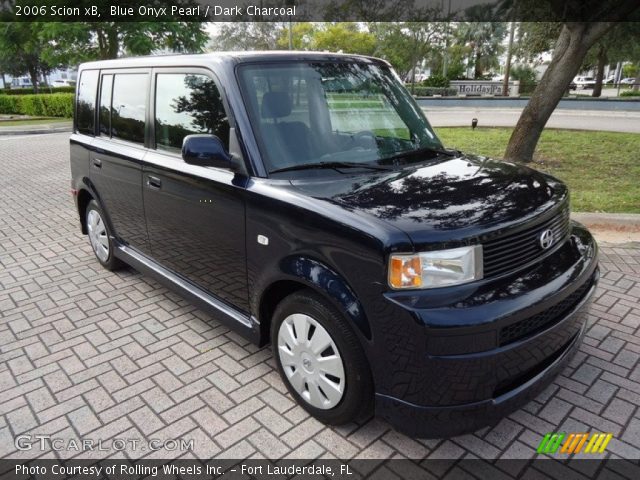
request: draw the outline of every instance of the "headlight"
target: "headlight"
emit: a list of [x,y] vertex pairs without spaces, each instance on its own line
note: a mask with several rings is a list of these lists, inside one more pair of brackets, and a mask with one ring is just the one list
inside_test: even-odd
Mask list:
[[395,289],[422,289],[440,287],[461,284],[481,279],[483,275],[482,245],[451,249],[423,252],[415,254],[405,254],[391,255],[389,266],[389,285]]

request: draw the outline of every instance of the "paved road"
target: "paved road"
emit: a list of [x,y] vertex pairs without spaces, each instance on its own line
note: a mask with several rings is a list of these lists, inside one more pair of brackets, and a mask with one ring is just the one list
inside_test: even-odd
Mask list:
[[[601,261],[603,276],[589,318],[586,340],[569,367],[540,396],[492,428],[450,439],[423,440],[407,438],[378,420],[331,429],[315,421],[293,402],[278,376],[269,349],[257,349],[190,304],[132,269],[110,274],[94,261],[87,239],[80,235],[69,192],[68,143],[66,134],[50,135],[0,139],[0,418],[0,457],[77,456],[75,451],[52,452],[49,448],[17,452],[13,442],[18,435],[51,435],[64,441],[84,439],[103,440],[105,450],[81,455],[98,457],[115,456],[113,439],[160,440],[194,440],[193,452],[161,450],[153,454],[127,446],[122,455],[169,457],[187,455],[239,458],[253,457],[426,458],[532,458],[543,435],[550,431],[611,432],[615,436],[607,448],[609,456],[640,459],[640,247],[603,247]],[[533,464],[553,477],[573,478],[566,475],[576,465],[562,466],[553,461]],[[383,470],[379,478],[399,478]],[[525,464],[518,464],[511,473],[516,475]],[[495,471],[490,478],[501,478]]]
[[[545,127],[550,128],[640,133],[640,112],[622,111],[599,111],[556,109]],[[478,118],[478,126],[515,127],[523,108],[493,108],[443,107],[423,107],[429,120],[434,127],[447,127],[470,126],[472,118]]]

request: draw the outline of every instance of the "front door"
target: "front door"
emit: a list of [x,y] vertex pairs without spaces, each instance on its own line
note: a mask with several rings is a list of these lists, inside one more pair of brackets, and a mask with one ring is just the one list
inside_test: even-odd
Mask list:
[[150,248],[154,260],[242,311],[249,312],[246,273],[244,184],[246,178],[227,170],[185,164],[181,157],[182,138],[191,133],[206,133],[217,135],[228,147],[229,124],[219,91],[211,75],[201,69],[188,73],[169,70],[156,70],[153,74],[152,114],[155,133],[155,149],[151,148],[144,159],[143,176],[143,194]]

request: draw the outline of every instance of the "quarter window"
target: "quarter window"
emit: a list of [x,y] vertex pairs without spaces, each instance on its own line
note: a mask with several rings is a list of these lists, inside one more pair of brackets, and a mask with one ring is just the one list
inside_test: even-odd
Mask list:
[[79,133],[94,135],[95,131],[95,109],[98,79],[98,70],[90,70],[88,71],[83,71],[80,78],[80,83],[78,89],[76,112],[76,128]]
[[220,93],[214,81],[205,75],[197,74],[158,74],[156,82],[155,124],[155,136],[157,148],[170,149],[180,149],[185,136],[192,134],[200,134],[204,133],[215,135],[221,139],[224,145],[228,148],[229,126]]
[[144,143],[145,116],[146,103],[147,74],[118,74],[114,76],[113,85],[113,91],[111,107],[111,137],[138,143]]

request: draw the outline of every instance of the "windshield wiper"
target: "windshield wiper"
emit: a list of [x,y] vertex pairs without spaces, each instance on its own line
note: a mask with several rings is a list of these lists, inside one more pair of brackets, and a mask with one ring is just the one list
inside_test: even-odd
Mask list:
[[433,147],[425,147],[417,149],[400,152],[390,157],[387,157],[380,160],[380,163],[384,163],[393,162],[396,160],[426,153],[434,153],[439,155],[443,155],[451,157],[454,157],[460,154],[460,152],[453,150],[446,150]]
[[355,162],[341,162],[336,161],[332,162],[323,162],[303,164],[295,165],[274,170],[269,172],[269,174],[289,171],[313,169],[329,169],[352,168],[363,168],[373,170],[390,170],[392,167],[377,165]]

